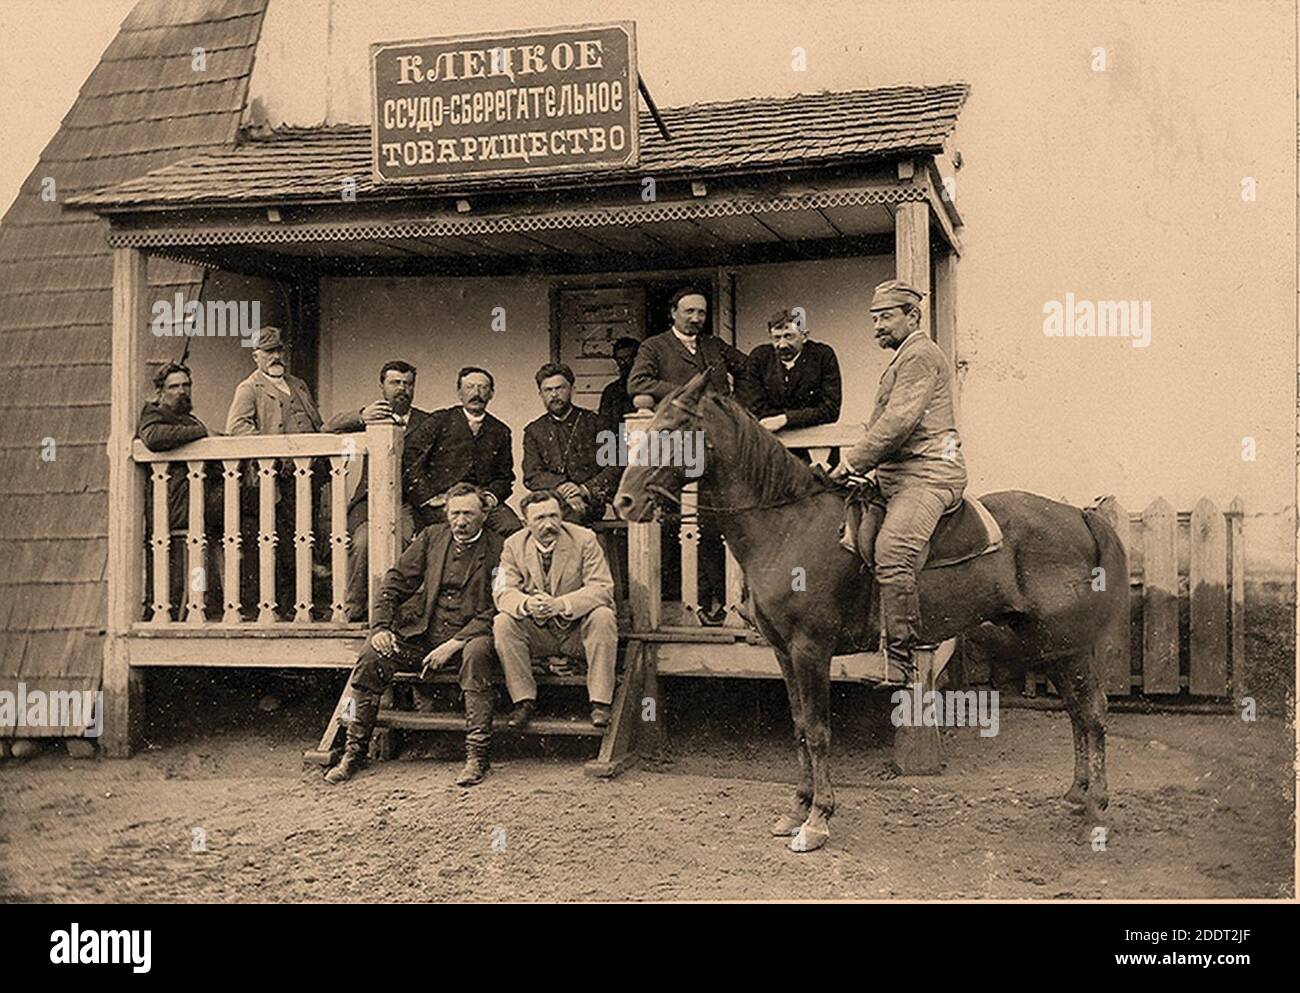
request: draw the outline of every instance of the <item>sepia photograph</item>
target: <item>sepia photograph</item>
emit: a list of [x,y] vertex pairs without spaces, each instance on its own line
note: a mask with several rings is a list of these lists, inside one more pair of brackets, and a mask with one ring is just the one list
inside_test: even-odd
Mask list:
[[[0,903],[56,912],[25,958],[146,973],[162,932],[104,930],[82,909],[164,905],[853,903],[910,904],[1087,904],[1107,922],[1083,967],[1251,965],[1243,902],[1296,903],[1297,21],[1296,0],[543,0],[0,0],[0,895]],[[1191,933],[1124,901],[1220,903]],[[351,923],[322,917],[317,941]]]

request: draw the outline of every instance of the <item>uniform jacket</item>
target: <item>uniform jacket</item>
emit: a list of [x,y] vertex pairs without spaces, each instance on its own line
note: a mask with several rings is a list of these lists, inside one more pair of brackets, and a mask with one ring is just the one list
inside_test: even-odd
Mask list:
[[902,343],[882,375],[865,439],[846,453],[846,460],[859,474],[876,467],[878,480],[886,490],[913,483],[949,487],[964,487],[967,476],[954,417],[952,372],[941,349],[923,333],[914,333]]
[[[405,431],[402,458],[402,490],[404,503],[410,503],[409,494],[421,454],[409,442],[413,435],[418,439],[418,428],[431,414],[411,406]],[[362,463],[360,480],[349,502],[347,512],[347,525],[350,532],[368,519],[368,453]],[[325,424],[324,430],[333,433],[347,433],[364,432],[366,426],[359,411],[339,412]]]
[[617,431],[620,423],[627,415],[633,413],[636,409],[627,388],[627,381],[621,378],[617,378],[605,386],[601,393],[598,414],[605,426],[611,430]]
[[599,466],[596,456],[600,442],[597,434],[609,428],[594,411],[574,405],[566,422],[557,422],[548,412],[527,425],[524,432],[524,450],[523,467],[524,485],[530,490],[553,489],[566,481],[586,485],[592,495],[593,511],[604,506],[616,491],[621,477],[619,465]]
[[536,541],[528,529],[516,532],[506,540],[501,553],[500,570],[494,594],[497,609],[518,619],[531,619],[522,606],[529,595],[545,592],[560,599],[564,616],[555,619],[558,626],[565,627],[600,606],[613,607],[613,583],[609,567],[595,533],[587,527],[564,521],[554,547],[549,573],[544,573]]
[[492,492],[501,504],[510,497],[514,481],[511,429],[490,413],[486,413],[477,437],[471,431],[462,407],[458,405],[433,411],[416,429],[409,428],[403,441],[417,452],[408,475],[404,463],[404,484],[410,503],[416,507],[443,493],[457,482],[468,481]]
[[842,391],[841,373],[834,350],[827,344],[808,340],[788,374],[772,344],[762,344],[750,353],[737,386],[738,399],[758,418],[786,414],[788,428],[799,428],[836,422],[840,414]]
[[711,334],[701,334],[697,340],[697,351],[693,354],[682,344],[672,330],[646,338],[642,343],[628,379],[627,391],[630,395],[649,394],[658,402],[700,372],[709,369],[709,381],[720,395],[729,395],[732,390],[727,378],[728,371],[738,379],[741,375],[746,356],[742,352]]
[[[421,639],[428,630],[435,611],[444,564],[452,539],[451,528],[445,524],[436,524],[423,529],[402,554],[395,565],[385,574],[374,607],[373,630],[388,629],[407,639]],[[491,635],[494,610],[492,594],[493,574],[500,560],[503,540],[499,534],[485,527],[475,543],[474,557],[464,591],[471,617],[454,637],[459,640]],[[395,620],[399,607],[419,591],[415,609],[404,610],[400,620]]]
[[306,384],[297,377],[287,374],[283,377],[292,395],[287,396],[270,384],[260,372],[255,371],[236,387],[228,415],[226,433],[230,435],[242,435],[257,434],[268,435],[289,433],[286,427],[289,417],[287,405],[296,400],[302,407],[315,432],[321,429],[322,421]]

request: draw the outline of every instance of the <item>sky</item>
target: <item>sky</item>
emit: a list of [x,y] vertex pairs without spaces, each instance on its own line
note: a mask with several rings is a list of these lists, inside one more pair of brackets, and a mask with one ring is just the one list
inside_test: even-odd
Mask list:
[[0,201],[6,211],[73,101],[133,4],[133,0],[0,0],[0,92],[3,96],[5,121],[22,120],[23,127],[6,126],[0,151]]

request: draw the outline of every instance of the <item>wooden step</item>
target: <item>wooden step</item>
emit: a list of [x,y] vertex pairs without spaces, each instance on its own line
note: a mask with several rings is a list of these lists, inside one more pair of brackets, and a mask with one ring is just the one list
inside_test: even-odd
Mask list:
[[[465,719],[463,715],[450,713],[425,713],[395,710],[380,710],[376,726],[415,731],[444,731],[465,733]],[[508,727],[503,716],[492,725],[494,732],[507,732],[542,736],[555,735],[602,738],[606,730],[592,726],[586,718],[533,718],[525,728],[518,730]]]
[[[450,671],[436,673],[421,680],[419,672],[399,672],[393,675],[394,682],[417,685],[448,685],[458,683],[459,675],[455,672]],[[587,678],[584,674],[564,675],[560,676],[547,673],[533,672],[534,680],[538,685],[553,686],[586,686]]]

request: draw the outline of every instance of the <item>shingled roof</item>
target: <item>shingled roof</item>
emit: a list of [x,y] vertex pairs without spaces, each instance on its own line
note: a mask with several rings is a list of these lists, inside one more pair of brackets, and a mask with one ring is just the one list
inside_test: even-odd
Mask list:
[[[939,151],[954,128],[970,87],[963,82],[932,86],[908,86],[695,104],[661,110],[673,140],[665,141],[647,112],[640,118],[641,161],[632,174],[704,176],[741,170],[802,167]],[[291,128],[247,140],[237,148],[190,157],[103,191],[78,198],[76,204],[102,209],[298,201],[338,201],[342,180],[353,178],[358,200],[446,191],[574,186],[626,178],[629,170],[608,168],[511,179],[485,178],[378,187],[371,179],[371,133],[368,124],[305,129]]]
[[[90,213],[62,209],[75,194],[110,186],[193,154],[234,145],[267,0],[140,0],[121,26],[0,224],[0,504],[0,562],[0,689],[82,690],[99,688],[106,606],[107,460],[105,447],[109,422],[112,260],[103,222]],[[154,259],[149,271],[151,285],[195,297],[201,288],[202,270]],[[21,735],[76,733],[76,728],[19,729]],[[196,69],[194,51],[205,51],[206,64]]]

